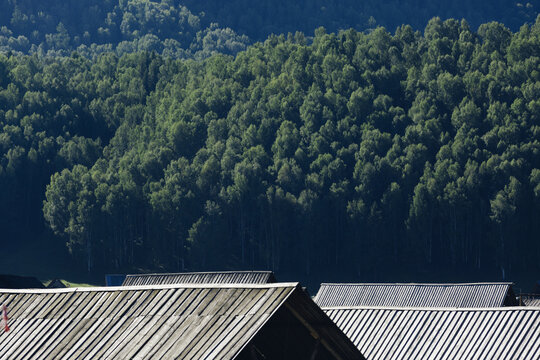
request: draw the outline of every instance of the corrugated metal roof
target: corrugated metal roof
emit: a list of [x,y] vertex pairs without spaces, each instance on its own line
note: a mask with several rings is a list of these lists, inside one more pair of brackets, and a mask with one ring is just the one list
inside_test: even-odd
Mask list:
[[525,306],[529,306],[540,307],[540,298],[532,298],[528,297],[530,298],[524,298],[522,299]]
[[426,360],[451,359],[459,359],[463,360],[474,359],[506,360],[511,359],[540,359],[540,308],[516,307],[506,307],[483,309],[444,309],[422,308],[327,308],[323,309],[350,338],[368,360],[377,360],[420,359]]
[[275,283],[276,279],[271,271],[229,271],[225,272],[202,272],[180,273],[144,274],[138,274],[128,275],[122,284],[123,286],[144,285],[175,284],[258,284]]
[[400,307],[454,307],[458,308],[495,307],[507,305],[518,305],[512,290],[512,283],[477,283],[455,284],[373,284],[369,283],[361,284],[331,284],[323,283],[314,299],[320,307],[343,306],[377,306]]
[[520,294],[518,298],[519,298],[519,302],[526,306],[540,306],[540,295],[536,294]]
[[321,336],[327,347],[335,350],[342,359],[363,359],[356,347],[314,303],[302,291],[297,283],[258,285],[173,285],[35,290],[0,290],[0,304],[7,304],[10,332],[0,332],[0,359],[235,359],[262,329],[278,310],[299,307],[297,298],[307,298],[308,302],[299,312],[320,313],[319,317],[311,324]]

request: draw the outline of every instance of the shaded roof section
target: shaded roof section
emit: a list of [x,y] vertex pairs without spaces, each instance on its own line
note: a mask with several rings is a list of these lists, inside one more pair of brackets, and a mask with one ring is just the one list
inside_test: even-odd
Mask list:
[[225,272],[199,272],[181,273],[141,274],[127,275],[122,285],[125,286],[174,284],[264,284],[277,282],[272,271],[227,271]]
[[[145,359],[179,358],[186,359],[243,359],[250,344],[278,311],[298,311],[298,322],[304,322],[315,329],[322,339],[321,343],[344,359],[362,359],[358,349],[316,305],[302,291],[297,283],[257,285],[169,285],[138,287],[76,288],[37,290],[0,290],[0,303],[8,305],[9,325],[11,329],[8,333],[0,332],[0,359]],[[258,344],[265,344],[259,339]]]
[[540,359],[540,308],[514,307],[501,307],[486,309],[383,308],[326,308],[325,311],[352,340],[368,360],[378,360],[422,359],[426,360],[451,359],[501,359]]
[[54,279],[45,287],[50,289],[55,288],[66,288],[67,286],[59,279]]
[[37,278],[33,277],[0,274],[0,289],[41,289],[45,287]]
[[378,306],[401,307],[444,307],[467,308],[508,306],[517,305],[516,297],[512,289],[512,283],[475,283],[453,284],[386,284],[366,283],[364,284],[322,284],[314,300],[320,307],[351,306]]

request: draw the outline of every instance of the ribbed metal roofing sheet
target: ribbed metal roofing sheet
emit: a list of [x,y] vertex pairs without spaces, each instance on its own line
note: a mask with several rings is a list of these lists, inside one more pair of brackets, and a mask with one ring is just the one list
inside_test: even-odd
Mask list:
[[[246,355],[244,349],[263,334],[269,321],[274,321],[274,315],[289,310],[298,314],[300,321],[319,335],[329,351],[335,351],[342,359],[363,359],[356,347],[312,301],[301,289],[297,283],[278,284],[224,285],[172,285],[36,290],[0,290],[0,304],[7,304],[10,332],[0,331],[0,359],[231,359]],[[309,318],[311,313],[318,314],[313,320]]]
[[476,359],[504,360],[513,359],[540,359],[540,308],[518,307],[504,307],[484,309],[455,309],[409,308],[361,307],[357,308],[322,308],[350,338],[368,360],[392,360],[419,359],[428,360],[451,359],[469,360]]
[[349,306],[377,306],[400,307],[454,307],[458,308],[495,307],[507,305],[517,305],[511,283],[478,283],[456,284],[333,284],[323,283],[314,299],[317,304],[322,307]]
[[523,295],[525,294],[520,294],[519,298],[521,298],[519,300],[523,305],[528,306],[535,306],[539,307],[540,305],[540,295],[536,294],[531,294]]
[[202,272],[180,273],[146,274],[140,274],[128,275],[122,284],[123,286],[146,285],[175,284],[257,284],[276,283],[275,277],[271,271],[229,271],[225,272]]

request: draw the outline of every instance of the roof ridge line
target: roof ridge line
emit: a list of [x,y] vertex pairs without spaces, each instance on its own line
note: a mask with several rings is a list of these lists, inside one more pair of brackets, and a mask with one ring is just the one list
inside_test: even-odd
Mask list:
[[463,286],[486,285],[513,285],[515,284],[512,282],[473,282],[471,283],[321,283],[321,287],[324,286]]
[[0,293],[26,294],[39,293],[47,294],[52,293],[86,292],[90,292],[125,291],[131,291],[182,289],[186,289],[231,288],[257,289],[272,288],[287,288],[299,286],[299,282],[285,282],[283,283],[253,284],[217,284],[213,283],[195,284],[181,284],[147,285],[118,286],[110,287],[82,287],[53,289],[0,289]]
[[127,274],[126,277],[149,276],[157,276],[180,275],[187,275],[216,274],[241,274],[260,273],[269,274],[274,273],[270,270],[247,270],[243,271],[219,271],[197,272],[189,272],[155,273],[132,274]]
[[327,307],[323,306],[320,308],[324,311],[341,310],[380,310],[403,311],[431,311],[429,312],[442,311],[473,312],[486,311],[519,311],[523,310],[532,311],[540,311],[540,306],[510,306],[492,307],[474,308],[466,307],[468,308],[452,307],[402,307],[380,306],[345,306]]

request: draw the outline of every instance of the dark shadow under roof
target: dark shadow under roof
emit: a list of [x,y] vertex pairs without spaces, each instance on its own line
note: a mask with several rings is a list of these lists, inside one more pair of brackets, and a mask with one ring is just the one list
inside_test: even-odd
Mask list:
[[450,284],[387,283],[333,284],[323,283],[314,299],[317,304],[322,307],[357,306],[419,307],[477,308],[482,307],[496,307],[517,305],[516,297],[512,289],[512,283],[472,283]]
[[122,285],[125,286],[152,285],[177,284],[264,284],[277,282],[272,271],[224,271],[222,272],[200,272],[178,273],[137,274],[127,275]]

